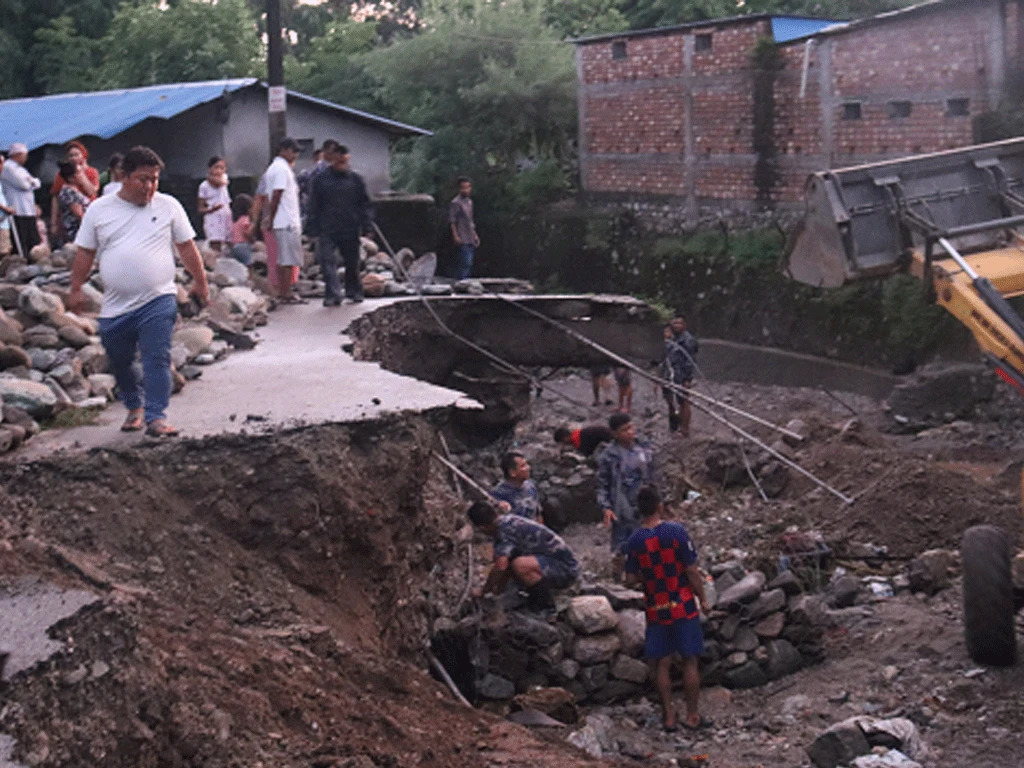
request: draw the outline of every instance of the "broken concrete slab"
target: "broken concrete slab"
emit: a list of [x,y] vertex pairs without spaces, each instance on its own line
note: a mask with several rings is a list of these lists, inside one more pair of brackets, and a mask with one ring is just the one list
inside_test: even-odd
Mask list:
[[19,673],[29,669],[63,650],[63,644],[51,639],[47,631],[60,621],[70,618],[84,608],[100,601],[101,597],[94,593],[81,590],[67,590],[41,582],[28,580],[12,586],[0,587],[0,614],[6,618],[0,625],[0,653],[7,654],[0,679],[7,681]]

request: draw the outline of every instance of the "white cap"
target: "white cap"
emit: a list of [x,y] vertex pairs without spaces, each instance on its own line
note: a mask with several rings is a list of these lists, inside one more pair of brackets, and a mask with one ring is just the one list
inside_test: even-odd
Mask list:
[[10,145],[8,151],[8,155],[27,154],[28,150],[27,145],[23,143],[18,142]]

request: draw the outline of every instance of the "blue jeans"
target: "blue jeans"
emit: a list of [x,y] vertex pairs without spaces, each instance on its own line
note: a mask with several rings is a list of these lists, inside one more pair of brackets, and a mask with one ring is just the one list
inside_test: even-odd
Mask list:
[[476,248],[474,244],[465,244],[458,245],[456,275],[456,279],[461,280],[468,279],[471,275]]
[[[177,316],[176,296],[163,294],[139,308],[115,317],[99,319],[100,335],[125,406],[131,411],[143,407],[143,396],[146,424],[164,418],[172,388],[170,369],[171,361],[170,353],[172,334]],[[141,354],[143,372],[142,381],[142,397],[133,364],[137,348]]]

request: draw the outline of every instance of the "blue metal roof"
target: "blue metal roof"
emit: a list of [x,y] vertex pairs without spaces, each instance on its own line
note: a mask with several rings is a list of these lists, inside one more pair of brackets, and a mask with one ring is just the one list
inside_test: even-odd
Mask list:
[[780,17],[771,18],[773,38],[778,43],[783,43],[792,40],[813,35],[831,26],[839,22],[823,19],[814,19],[802,17]]
[[[0,101],[0,148],[5,149],[15,142],[25,143],[30,150],[50,144],[59,145],[84,135],[108,139],[149,118],[170,119],[192,108],[238,90],[260,84],[254,77],[189,83],[181,83],[108,91],[71,93]],[[408,135],[431,135],[428,131],[296,92],[289,92],[290,96],[340,112],[356,120],[377,125],[392,132]]]

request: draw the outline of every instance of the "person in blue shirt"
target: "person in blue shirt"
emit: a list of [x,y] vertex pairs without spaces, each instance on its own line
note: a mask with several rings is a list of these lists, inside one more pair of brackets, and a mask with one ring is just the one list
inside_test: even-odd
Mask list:
[[576,558],[564,540],[545,526],[526,518],[511,514],[500,514],[490,502],[476,502],[468,510],[468,517],[476,529],[492,538],[494,543],[494,564],[483,587],[475,590],[474,595],[478,597],[490,592],[501,594],[512,577],[528,594],[527,609],[537,611],[547,611],[555,607],[550,590],[567,588],[579,577],[580,567]]
[[530,465],[521,453],[509,452],[504,455],[501,461],[501,468],[505,479],[491,490],[491,495],[504,513],[511,513],[544,524],[538,490],[530,478]]
[[683,722],[685,728],[694,730],[711,724],[699,714],[699,657],[705,652],[698,608],[708,611],[702,576],[697,565],[697,553],[685,527],[680,523],[664,519],[664,507],[658,489],[646,485],[638,492],[638,511],[641,518],[640,526],[625,544],[626,583],[642,586],[645,597],[647,627],[646,632],[645,655],[656,663],[656,685],[664,710],[665,730],[675,730],[677,718],[671,698],[671,667],[676,656],[682,657],[686,716]]
[[[616,557],[621,557],[623,545],[636,529],[639,522],[637,511],[637,494],[641,487],[654,483],[654,460],[652,451],[643,443],[637,439],[636,430],[629,415],[615,412],[609,419],[609,427],[614,439],[599,456],[597,479],[597,501],[603,513],[604,525],[611,529],[611,548]],[[621,569],[621,562],[616,562],[616,570]]]

